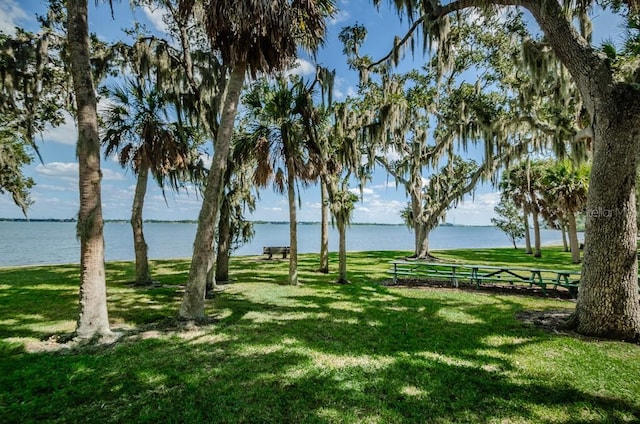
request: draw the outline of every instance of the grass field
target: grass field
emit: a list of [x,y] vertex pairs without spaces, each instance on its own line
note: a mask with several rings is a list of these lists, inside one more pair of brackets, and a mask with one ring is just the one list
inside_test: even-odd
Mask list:
[[[186,279],[189,263],[184,260],[153,261],[154,277],[162,284],[152,288],[135,288],[128,283],[133,279],[133,263],[108,263],[107,270],[110,321],[122,335],[114,345],[65,346],[57,340],[74,329],[77,311],[78,265],[0,269],[0,422],[145,422],[386,423],[511,423],[640,422],[640,345],[582,338],[544,331],[517,318],[527,311],[567,311],[575,307],[572,301],[449,289],[399,288],[381,285],[387,278],[388,262],[407,252],[362,252],[349,254],[350,285],[333,285],[334,276],[315,273],[318,263],[317,255],[300,256],[300,287],[286,286],[287,262],[279,260],[267,261],[257,257],[232,258],[232,281],[206,305],[210,322],[196,326],[174,320],[181,297],[180,286]],[[509,249],[466,250],[438,252],[442,259],[572,269],[569,254],[548,247],[540,260]]]

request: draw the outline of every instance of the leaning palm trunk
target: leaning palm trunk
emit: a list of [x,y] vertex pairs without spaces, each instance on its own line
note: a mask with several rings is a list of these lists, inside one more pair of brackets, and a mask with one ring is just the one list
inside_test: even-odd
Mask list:
[[572,263],[576,264],[580,263],[580,252],[578,239],[577,232],[577,227],[575,215],[572,211],[568,211],[567,216],[569,227],[569,237],[572,256]]
[[289,270],[289,284],[294,285],[298,285],[298,277],[297,266],[298,262],[297,247],[297,214],[296,207],[295,184],[295,176],[294,172],[295,166],[293,162],[293,158],[287,158],[287,184],[289,208],[290,230],[290,247]]
[[184,319],[196,319],[205,317],[204,306],[207,270],[216,230],[216,221],[219,211],[223,189],[225,171],[229,154],[234,123],[246,70],[246,64],[240,63],[231,71],[226,99],[224,103],[220,125],[217,132],[213,159],[210,171],[208,175],[194,243],[194,248],[189,275],[182,302],[179,312],[179,316]]
[[149,169],[146,165],[139,169],[138,174],[132,209],[131,223],[133,234],[136,265],[136,274],[135,285],[147,285],[151,283],[151,279],[148,261],[148,247],[145,240],[143,230],[143,211],[144,201],[147,189],[148,175]]
[[320,258],[320,266],[318,271],[325,274],[329,272],[329,238],[328,234],[329,230],[328,225],[329,216],[328,197],[328,191],[327,184],[323,176],[320,181],[321,181],[321,235]]
[[80,307],[76,330],[77,337],[87,339],[97,335],[110,335],[109,321],[107,309],[104,258],[103,219],[102,215],[101,198],[100,143],[98,130],[97,105],[91,70],[88,22],[87,0],[69,0],[67,4],[68,20],[68,44],[70,52],[71,70],[76,101],[78,134],[77,151],[79,166],[79,181],[80,207],[78,215],[77,232],[81,242]]

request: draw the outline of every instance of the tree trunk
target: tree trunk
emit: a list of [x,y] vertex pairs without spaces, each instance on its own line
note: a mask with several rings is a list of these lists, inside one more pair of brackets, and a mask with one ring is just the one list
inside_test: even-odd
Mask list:
[[205,313],[204,306],[207,270],[216,230],[216,220],[219,212],[224,182],[224,177],[228,159],[235,119],[246,70],[246,64],[238,64],[231,70],[228,86],[228,90],[223,107],[221,121],[217,133],[212,164],[208,175],[194,243],[194,248],[189,275],[179,313],[179,317],[183,319],[195,319],[204,318]]
[[132,208],[131,223],[133,234],[135,258],[136,262],[136,270],[135,285],[147,285],[151,284],[151,278],[148,260],[148,247],[145,240],[143,230],[143,209],[145,197],[147,189],[148,176],[149,168],[144,166],[138,171],[137,180]]
[[208,265],[207,270],[206,281],[205,298],[213,298],[213,295],[217,287],[215,273],[217,268],[216,263],[217,261],[216,248],[213,246],[210,252]]
[[80,205],[78,216],[77,232],[80,239],[81,263],[79,302],[79,313],[75,333],[79,339],[88,339],[98,335],[111,335],[108,316],[104,256],[103,218],[102,214],[101,197],[100,142],[98,130],[97,105],[90,61],[90,54],[87,0],[67,0],[67,37],[71,71],[76,102],[78,131],[77,150],[79,166],[79,183]]
[[327,183],[324,177],[320,178],[321,186],[321,235],[320,258],[320,263],[319,272],[327,274],[329,271],[329,221],[328,190]]
[[593,122],[594,140],[593,162],[588,193],[584,260],[575,316],[578,332],[594,336],[637,341],[640,337],[640,304],[637,275],[637,233],[635,192],[638,144],[638,131],[640,127],[637,92],[629,88],[628,92],[620,93],[615,104],[604,103]]
[[337,283],[342,284],[348,284],[347,273],[347,263],[346,240],[346,223],[343,217],[337,217],[337,225],[339,233],[339,277]]
[[584,260],[576,310],[571,322],[581,334],[632,341],[640,339],[640,300],[637,276],[637,234],[635,189],[637,166],[637,153],[640,146],[640,101],[637,90],[632,84],[614,82],[609,60],[584,43],[567,20],[558,2],[538,2],[528,1],[523,3],[532,13],[547,36],[556,54],[567,68],[578,86],[586,109],[591,117],[593,156],[587,200],[587,217],[585,239]]
[[217,257],[215,269],[215,281],[229,281],[229,262],[231,238],[230,213],[230,206],[228,200],[224,198],[222,205],[218,227],[218,234]]
[[529,212],[527,207],[523,207],[523,218],[525,229],[525,242],[526,254],[532,254],[533,252],[531,246],[531,239],[529,223]]
[[429,231],[426,224],[421,223],[415,228],[416,236],[416,241],[417,245],[416,249],[416,259],[427,259],[430,257],[429,246]]
[[539,258],[541,257],[541,239],[540,230],[539,217],[538,212],[535,206],[532,210],[532,215],[534,230],[534,257]]
[[577,227],[575,215],[572,211],[568,211],[567,216],[569,228],[569,237],[572,256],[572,261],[575,265],[581,262],[579,244],[577,232]]
[[295,164],[292,157],[288,156],[286,160],[287,162],[287,185],[289,209],[290,231],[290,246],[289,269],[289,277],[288,282],[292,285],[299,285],[297,267],[298,263],[297,244],[297,214],[296,205],[295,182]]
[[562,222],[561,220],[560,227],[561,232],[562,236],[562,239],[564,252],[569,252],[570,250],[567,238],[567,229],[566,225],[563,220]]

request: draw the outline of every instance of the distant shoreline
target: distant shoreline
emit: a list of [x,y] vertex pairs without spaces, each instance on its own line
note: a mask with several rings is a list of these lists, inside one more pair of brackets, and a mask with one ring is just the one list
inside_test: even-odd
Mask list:
[[[35,219],[23,218],[0,218],[0,222],[53,222],[70,223],[77,222],[76,218],[64,219],[57,219],[53,218],[43,219],[33,218]],[[197,224],[197,220],[159,220],[149,219],[144,221],[144,223],[181,224]],[[373,223],[364,222],[360,223],[352,223],[351,226],[405,226],[405,224]],[[440,224],[441,227],[492,227],[492,225],[463,225],[448,223]],[[288,225],[289,221],[266,221],[258,220],[252,222],[255,224]],[[130,221],[126,219],[105,219],[104,223],[121,223],[128,224]],[[299,221],[298,225],[317,225],[321,224],[320,222],[308,221]]]

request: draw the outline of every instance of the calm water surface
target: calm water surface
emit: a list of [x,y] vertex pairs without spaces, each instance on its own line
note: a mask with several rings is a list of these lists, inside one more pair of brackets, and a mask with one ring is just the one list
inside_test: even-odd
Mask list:
[[[75,223],[45,222],[0,222],[0,266],[72,263],[78,263],[80,244],[75,235]],[[176,223],[147,223],[144,228],[149,251],[149,258],[190,258],[196,229],[196,224]],[[413,250],[413,233],[403,226],[365,225],[354,225],[347,230],[347,250],[352,251],[379,250]],[[439,227],[431,233],[430,243],[431,249],[509,247],[509,242],[504,234],[494,227]],[[120,223],[106,223],[105,228],[106,260],[134,260],[134,255],[130,224]],[[288,245],[288,224],[255,224],[255,239],[234,252],[234,255],[262,255],[262,246],[277,246]],[[319,224],[304,224],[298,226],[299,253],[319,252],[320,228]],[[542,240],[544,244],[562,244],[560,231],[542,230]],[[330,229],[330,250],[338,251],[338,236],[336,230]]]

